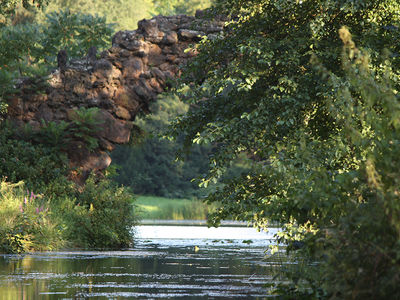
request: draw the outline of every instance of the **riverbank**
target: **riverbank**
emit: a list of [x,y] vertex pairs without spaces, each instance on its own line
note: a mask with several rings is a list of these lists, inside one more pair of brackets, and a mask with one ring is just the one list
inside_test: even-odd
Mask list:
[[138,196],[136,202],[137,211],[142,219],[161,220],[206,220],[208,214],[214,210],[214,206],[211,206],[198,199],[188,199],[168,198],[152,196]]
[[49,186],[42,194],[27,189],[24,182],[14,183],[0,181],[0,253],[21,253],[37,251],[52,251],[64,248],[82,248],[87,249],[110,248],[126,248],[133,244],[134,237],[131,233],[131,228],[137,224],[137,219],[135,211],[132,207],[134,196],[126,190],[116,186],[111,182],[105,179],[98,181],[91,178],[86,182],[85,187],[80,190],[74,184],[66,190],[66,184],[56,186],[63,189],[61,193],[53,191],[54,185]]
[[[207,226],[207,221],[205,220],[172,220],[168,219],[164,220],[146,219],[144,219],[139,222],[139,225],[144,225],[165,226]],[[247,227],[249,226],[247,222],[237,221],[227,220],[223,220],[225,221],[221,221],[220,227],[227,227],[225,226],[234,227]]]
[[[208,226],[207,221],[208,220],[161,220],[147,219],[143,219],[139,221],[139,225],[144,225],[165,226]],[[242,221],[226,220],[222,220],[219,227],[252,227],[252,225],[246,222]],[[270,224],[268,228],[280,228],[279,224]]]

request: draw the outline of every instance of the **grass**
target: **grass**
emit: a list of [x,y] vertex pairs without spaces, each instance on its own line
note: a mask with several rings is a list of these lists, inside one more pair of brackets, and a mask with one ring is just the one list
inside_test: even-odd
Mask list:
[[152,196],[138,196],[136,203],[141,217],[143,219],[168,220],[206,220],[208,213],[212,211],[212,206],[210,206],[197,199],[174,199]]

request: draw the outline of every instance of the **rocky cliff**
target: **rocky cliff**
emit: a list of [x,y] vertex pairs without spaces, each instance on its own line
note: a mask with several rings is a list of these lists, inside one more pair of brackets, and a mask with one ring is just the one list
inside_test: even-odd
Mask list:
[[98,107],[96,117],[99,123],[96,137],[99,141],[99,148],[91,151],[85,147],[82,141],[77,140],[69,143],[67,152],[72,167],[76,168],[75,180],[80,181],[92,171],[102,171],[112,162],[108,154],[116,145],[129,142],[135,116],[141,111],[147,112],[149,103],[155,100],[158,94],[164,91],[169,82],[179,75],[180,66],[196,54],[193,50],[185,51],[190,45],[199,41],[203,35],[217,35],[222,32],[224,23],[222,19],[209,20],[203,19],[199,11],[195,17],[182,15],[166,17],[158,16],[148,20],[143,20],[138,23],[138,29],[133,31],[120,31],[112,38],[112,47],[101,53],[99,58],[90,54],[86,58],[69,62],[66,67],[57,69],[46,79],[44,91],[38,94],[31,80],[22,80],[19,84],[20,93],[9,100],[9,104],[7,118],[17,125],[29,124],[35,129],[49,122],[71,122],[75,112],[81,108]]

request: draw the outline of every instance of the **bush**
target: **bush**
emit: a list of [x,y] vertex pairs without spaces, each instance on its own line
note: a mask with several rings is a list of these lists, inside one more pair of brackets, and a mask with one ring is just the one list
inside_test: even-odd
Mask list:
[[0,252],[13,253],[18,253],[30,251],[37,251],[54,250],[63,245],[63,241],[61,237],[60,220],[56,219],[50,210],[48,201],[40,195],[35,195],[33,192],[25,191],[23,182],[15,184],[8,183],[4,181],[0,181],[0,221]]
[[25,181],[27,188],[41,192],[45,192],[46,186],[53,180],[59,177],[67,175],[67,161],[66,156],[62,153],[57,153],[53,149],[40,144],[35,145],[32,142],[14,138],[17,133],[6,124],[0,124],[0,178],[6,177],[8,182],[14,182]]
[[81,57],[87,54],[87,50],[94,45],[101,50],[110,46],[110,38],[113,32],[113,24],[107,24],[105,17],[101,17],[97,15],[85,14],[78,12],[73,13],[68,9],[58,11],[47,14],[42,28],[43,34],[43,38],[40,42],[43,50],[42,54],[45,58],[47,62],[54,62],[56,53],[61,49],[65,49],[70,57]]
[[[97,183],[92,177],[85,187],[80,188],[67,179],[68,172],[66,156],[53,143],[36,144],[27,140],[16,139],[16,137],[25,138],[33,135],[19,133],[19,135],[4,124],[0,129],[0,177],[14,183],[24,180],[28,188],[44,195],[41,199],[46,199],[46,202],[32,206],[30,201],[26,206],[23,196],[13,197],[11,193],[1,198],[3,210],[3,214],[12,214],[8,217],[0,217],[0,231],[2,239],[0,243],[1,251],[8,252],[23,252],[31,250],[53,249],[63,243],[68,246],[87,248],[111,248],[126,247],[132,244],[133,235],[132,228],[136,223],[135,212],[132,205],[133,197],[127,189],[114,187],[106,178]],[[58,244],[54,242],[52,225],[48,219],[50,210],[57,221]],[[52,140],[51,134],[52,130],[47,130],[44,136]],[[43,241],[44,245],[36,243],[36,236],[40,236]],[[23,213],[19,207],[23,202]],[[40,210],[43,205],[48,211]],[[40,218],[36,212],[38,207]],[[39,203],[37,198],[35,203]]]
[[112,182],[106,179],[96,182],[95,178],[91,176],[88,180],[82,192],[77,194],[75,199],[75,203],[67,202],[62,211],[65,216],[67,225],[66,234],[67,239],[72,242],[74,246],[86,248],[118,248],[131,246],[133,242],[132,228],[138,223],[134,214],[133,196],[125,189],[120,187],[116,187]]

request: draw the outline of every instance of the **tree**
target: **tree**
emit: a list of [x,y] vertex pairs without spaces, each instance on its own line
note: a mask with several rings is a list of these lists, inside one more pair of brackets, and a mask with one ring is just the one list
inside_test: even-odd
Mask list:
[[[96,122],[93,118],[95,112],[94,108],[77,110],[70,125],[64,122],[49,122],[39,130],[33,130],[28,126],[17,128],[2,120],[7,113],[5,104],[8,96],[14,92],[17,80],[29,78],[32,89],[39,93],[45,88],[46,76],[51,68],[54,68],[55,56],[61,47],[65,48],[72,57],[83,56],[92,45],[101,49],[109,43],[112,31],[111,26],[105,22],[105,18],[83,14],[71,14],[68,10],[50,14],[44,23],[26,22],[15,22],[15,8],[19,1],[3,1],[0,5],[1,16],[6,18],[0,29],[0,215],[0,251],[13,252],[53,250],[64,245],[81,247],[128,247],[133,243],[132,227],[137,222],[132,204],[134,196],[107,179],[91,178],[86,186],[80,188],[68,179],[69,163],[62,148],[71,135],[86,142],[88,148],[97,148],[97,140],[90,135]],[[31,3],[41,5],[47,1],[29,1],[23,0],[22,5],[28,8]],[[116,220],[112,226],[101,226],[111,219]],[[28,188],[31,196],[27,195],[23,187]]]
[[21,6],[25,8],[25,9],[42,8],[46,5],[48,4],[49,0],[3,0],[0,4],[0,25],[5,24],[9,21],[9,17],[13,15],[18,7]]
[[56,57],[57,53],[60,49],[65,49],[70,58],[84,57],[90,47],[95,46],[100,50],[104,49],[110,45],[111,36],[113,32],[113,25],[106,23],[105,18],[81,13],[72,14],[68,9],[63,11],[53,12],[47,15],[44,23],[40,24],[36,23],[31,23],[11,25],[0,27],[0,122],[6,111],[6,100],[9,94],[15,93],[15,81],[24,77],[35,77],[34,81],[40,81],[40,78],[46,76],[51,68],[55,68]]
[[45,12],[41,17],[42,20],[45,14],[67,8],[73,13],[84,12],[87,14],[97,15],[106,18],[107,23],[114,23],[117,30],[133,30],[137,28],[137,22],[142,19],[149,17],[153,6],[151,0],[136,0],[132,1],[128,0],[115,0],[107,1],[85,0],[53,0],[51,4],[47,8]]
[[[293,291],[306,293],[310,297],[355,298],[359,299],[383,297],[396,294],[395,282],[399,275],[397,220],[397,182],[383,176],[386,171],[395,179],[396,174],[386,161],[397,154],[397,98],[399,71],[399,45],[398,41],[400,4],[396,1],[335,1],[321,0],[299,1],[233,1],[217,0],[214,7],[215,13],[228,15],[231,20],[226,28],[225,34],[214,40],[205,40],[198,46],[199,54],[183,71],[181,94],[192,107],[188,114],[173,124],[172,135],[185,137],[185,144],[209,142],[219,146],[210,160],[212,166],[203,181],[204,186],[223,175],[234,158],[243,151],[253,158],[253,168],[246,174],[232,179],[227,185],[208,197],[207,201],[222,204],[209,221],[215,225],[229,216],[265,227],[269,221],[280,222],[284,230],[279,240],[288,244],[288,249],[294,249],[294,240],[301,239],[304,244],[302,251],[314,260],[325,262],[318,267],[322,272],[312,278],[301,275],[300,279],[309,279],[309,286],[318,288],[299,291],[299,285],[292,285]],[[343,25],[347,26],[354,38],[343,28],[340,39],[338,32]],[[384,177],[387,183],[382,193],[380,182]],[[379,258],[370,263],[365,263],[371,255]],[[345,55],[341,54],[345,42]]]
[[[18,6],[22,6],[27,9],[31,9],[34,7],[41,8],[48,3],[48,0],[38,0],[34,6],[35,1],[23,0],[5,0],[0,2],[0,29],[5,26],[9,24],[12,16],[15,15],[15,12]],[[4,65],[0,63],[0,88],[1,86],[0,95],[0,122],[6,113],[6,105],[2,98],[5,97],[2,95],[9,93],[12,89],[12,81],[13,79],[11,74],[4,70]],[[28,41],[32,40],[32,36],[29,36]]]
[[118,183],[126,186],[130,186],[135,193],[140,194],[160,196],[165,197],[188,198],[200,195],[198,186],[191,180],[200,176],[206,172],[208,164],[208,155],[211,151],[209,146],[196,147],[191,155],[187,156],[185,161],[175,162],[175,156],[182,141],[173,142],[162,138],[170,121],[187,111],[188,105],[183,103],[175,96],[164,97],[160,96],[157,101],[151,105],[151,114],[144,117],[137,118],[135,124],[141,129],[141,135],[136,137],[136,142],[132,145],[118,147],[112,154],[113,162],[117,165],[118,173],[115,179]]

